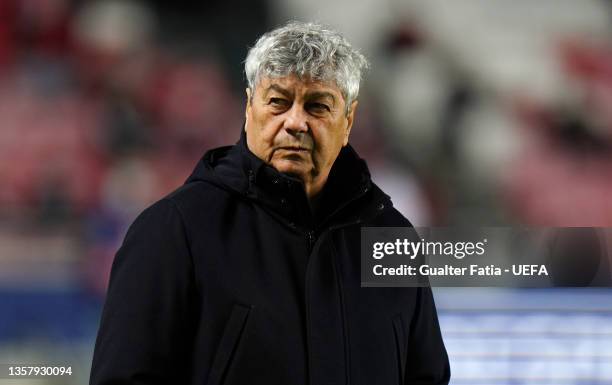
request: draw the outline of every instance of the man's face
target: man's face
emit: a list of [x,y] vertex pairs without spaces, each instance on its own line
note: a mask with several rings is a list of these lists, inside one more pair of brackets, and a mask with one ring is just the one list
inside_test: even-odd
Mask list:
[[303,80],[294,75],[277,78],[262,78],[252,94],[247,88],[246,123],[247,145],[253,153],[280,172],[292,175],[302,180],[305,186],[307,195],[311,198],[321,190],[328,177],[330,170],[342,147],[347,144],[357,102],[353,102],[347,115],[345,101],[340,90],[334,83]]

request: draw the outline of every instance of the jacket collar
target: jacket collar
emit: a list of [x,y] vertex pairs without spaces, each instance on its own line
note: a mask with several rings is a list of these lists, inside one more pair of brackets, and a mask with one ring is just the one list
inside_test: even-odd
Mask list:
[[290,224],[312,228],[331,222],[336,222],[341,218],[348,219],[344,210],[373,191],[375,195],[366,201],[389,201],[388,197],[371,182],[370,173],[364,160],[360,158],[350,145],[344,146],[333,165],[326,183],[318,199],[316,209],[313,210],[307,198],[301,180],[281,173],[253,154],[247,146],[245,133],[243,129],[240,138],[236,145],[218,148],[207,152],[187,181],[204,180],[233,191],[248,199],[259,202],[269,210]]

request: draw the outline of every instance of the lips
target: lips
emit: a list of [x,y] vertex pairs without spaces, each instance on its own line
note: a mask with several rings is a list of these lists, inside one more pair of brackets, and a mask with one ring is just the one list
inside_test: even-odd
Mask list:
[[282,146],[284,147],[279,147],[278,149],[287,151],[302,152],[308,152],[311,150],[309,149],[304,147],[292,146]]

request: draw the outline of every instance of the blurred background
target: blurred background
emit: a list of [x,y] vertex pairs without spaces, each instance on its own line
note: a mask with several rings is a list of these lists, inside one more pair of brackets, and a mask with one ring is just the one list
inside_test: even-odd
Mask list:
[[[415,225],[583,226],[612,227],[612,2],[603,0],[358,0],[274,0],[183,2],[139,1],[0,0],[0,363],[54,363],[73,366],[73,377],[56,380],[18,380],[19,384],[87,384],[94,341],[112,260],[129,224],[142,209],[182,184],[206,149],[237,142],[243,121],[245,79],[241,64],[258,35],[290,19],[319,21],[336,28],[368,56],[373,64],[363,87],[351,143],[369,163],[375,181],[393,197],[394,203]],[[435,290],[441,324],[450,357],[454,384],[612,384],[612,291],[605,289],[570,289],[522,290],[445,288]]]

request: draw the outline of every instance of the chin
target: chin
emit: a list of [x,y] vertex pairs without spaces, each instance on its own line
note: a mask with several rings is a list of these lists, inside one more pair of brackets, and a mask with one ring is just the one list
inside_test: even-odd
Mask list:
[[279,172],[302,180],[306,179],[304,177],[312,167],[307,167],[303,164],[295,164],[298,162],[282,160],[284,161],[274,162],[273,161],[272,166]]

